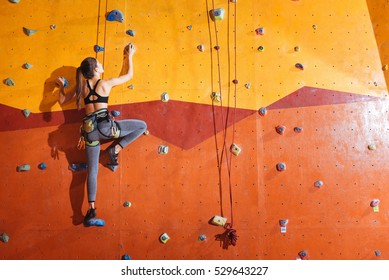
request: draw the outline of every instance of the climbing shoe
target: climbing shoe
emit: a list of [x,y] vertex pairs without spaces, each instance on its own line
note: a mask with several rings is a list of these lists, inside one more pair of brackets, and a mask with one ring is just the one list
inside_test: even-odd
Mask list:
[[87,212],[84,218],[84,223],[91,219],[94,219],[92,218],[96,217],[96,208],[90,208]]
[[114,172],[117,169],[118,165],[118,153],[115,153],[115,146],[112,146],[108,148],[107,151],[111,162],[107,164],[109,169]]

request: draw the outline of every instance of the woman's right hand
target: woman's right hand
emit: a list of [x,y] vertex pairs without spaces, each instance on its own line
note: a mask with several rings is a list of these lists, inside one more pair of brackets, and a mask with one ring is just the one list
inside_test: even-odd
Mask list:
[[133,43],[129,43],[125,48],[124,51],[125,55],[129,55],[130,56],[134,55],[135,51],[136,53],[136,48],[134,44]]

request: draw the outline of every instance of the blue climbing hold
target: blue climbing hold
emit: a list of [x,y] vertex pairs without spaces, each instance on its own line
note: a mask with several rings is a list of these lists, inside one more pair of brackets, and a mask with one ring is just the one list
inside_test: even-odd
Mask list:
[[130,256],[128,254],[124,254],[121,259],[124,260],[131,260]]
[[128,30],[127,29],[126,34],[131,36],[134,37],[135,35],[135,31],[133,30]]
[[3,81],[5,85],[10,86],[15,86],[15,82],[14,81],[12,78],[7,78]]
[[64,77],[62,77],[64,80],[64,88],[68,87],[69,85],[69,84],[68,80]]
[[43,162],[39,164],[38,167],[40,170],[43,170],[47,168],[47,165]]
[[27,62],[27,64],[26,62],[23,66],[24,69],[29,69],[33,67],[33,65]]
[[84,225],[85,227],[94,226],[99,226],[97,227],[105,226],[105,221],[101,219],[90,219],[86,221],[85,220]]
[[69,169],[75,172],[81,171],[87,169],[88,167],[87,163],[72,163],[69,165]]
[[26,109],[25,110],[24,108],[22,112],[25,117],[28,118],[31,113],[30,110]]
[[112,110],[111,113],[114,117],[118,117],[120,115],[120,111],[114,110]]
[[96,53],[101,52],[105,50],[104,47],[98,46],[100,45],[95,45],[94,48],[94,50]]
[[113,21],[124,22],[124,17],[123,13],[119,10],[112,10],[107,16],[107,20],[109,21]]

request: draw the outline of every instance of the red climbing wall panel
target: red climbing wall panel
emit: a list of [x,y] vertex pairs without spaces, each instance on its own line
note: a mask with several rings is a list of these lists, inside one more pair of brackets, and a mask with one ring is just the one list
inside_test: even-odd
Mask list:
[[[134,3],[107,0],[69,4],[60,0],[56,5],[40,0],[0,3],[1,43],[0,59],[4,64],[0,71],[3,82],[0,86],[0,147],[1,151],[0,232],[9,235],[9,242],[0,242],[0,259],[119,259],[126,253],[133,259],[294,259],[305,249],[310,259],[389,259],[389,243],[385,237],[388,215],[387,162],[389,158],[388,140],[387,61],[385,51],[389,41],[384,14],[389,8],[387,1],[344,0],[256,1],[145,1]],[[141,137],[120,154],[120,168],[114,173],[105,167],[108,160],[104,151],[101,156],[96,207],[98,216],[106,221],[106,227],[86,228],[81,224],[87,208],[85,184],[87,173],[69,171],[69,164],[85,162],[85,153],[76,149],[79,127],[83,112],[76,111],[74,103],[62,107],[56,102],[58,95],[53,82],[58,75],[65,76],[73,86],[75,69],[85,56],[95,56],[104,63],[106,78],[118,75],[122,65],[122,49],[129,40],[139,47],[134,57],[135,77],[129,83],[113,90],[110,108],[121,111],[120,119],[135,118],[147,121],[150,134]],[[214,215],[225,216],[237,231],[238,239],[236,246],[226,246],[223,228],[209,224]],[[104,14],[114,9],[123,11],[125,22],[107,22]],[[214,8],[225,8],[224,20],[213,22],[207,12]],[[211,102],[210,93],[221,90],[223,105]],[[228,150],[233,141],[242,150],[238,156],[232,156]],[[105,52],[95,54],[92,47],[96,44],[105,47]],[[32,166],[28,172],[17,172],[17,167],[25,164]],[[285,233],[280,232],[280,219],[288,219]],[[159,241],[160,235],[166,232],[171,239],[165,244]],[[167,154],[158,154],[160,144],[170,147]],[[162,103],[160,95],[166,91],[171,100]],[[375,209],[369,205],[373,199],[380,199],[379,207]],[[278,134],[275,128],[280,125],[286,126],[284,135]],[[286,171],[277,171],[276,164],[286,163]],[[266,106],[267,114],[261,117],[256,110]],[[27,37],[22,27],[38,31]],[[4,84],[7,77],[15,82],[14,87]],[[264,27],[265,35],[257,35],[255,29]],[[28,108],[32,114],[27,118],[21,112]],[[42,161],[48,166],[43,171],[37,167]],[[135,31],[134,38],[124,33],[130,29]],[[22,67],[27,61],[34,66],[30,69]],[[323,181],[323,187],[315,187],[315,181]],[[303,64],[304,70],[296,69],[295,63]],[[131,207],[123,207],[126,201],[131,201]],[[205,241],[199,241],[200,234],[207,237]],[[295,126],[303,129],[300,133],[294,131]],[[236,90],[232,81],[237,78]]]

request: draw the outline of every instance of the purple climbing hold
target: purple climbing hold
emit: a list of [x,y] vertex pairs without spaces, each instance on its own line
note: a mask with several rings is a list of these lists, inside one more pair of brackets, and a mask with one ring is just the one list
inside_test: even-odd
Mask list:
[[109,21],[113,21],[124,22],[124,17],[123,13],[119,10],[112,10],[109,14],[108,12],[107,19]]

